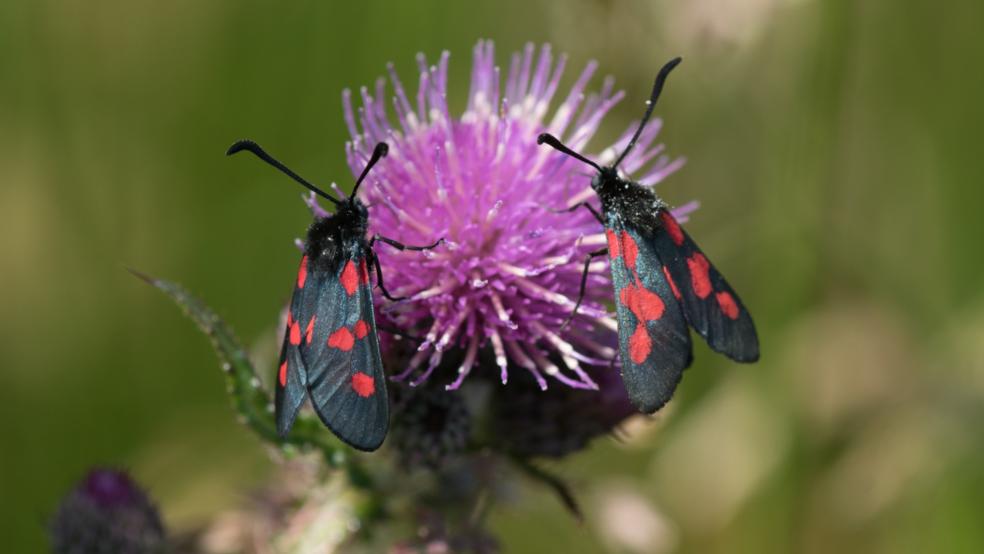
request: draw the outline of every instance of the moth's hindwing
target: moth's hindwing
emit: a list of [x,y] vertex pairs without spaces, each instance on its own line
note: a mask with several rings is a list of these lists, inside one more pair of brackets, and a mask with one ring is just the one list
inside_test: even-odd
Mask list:
[[739,297],[669,212],[662,209],[660,213],[661,228],[656,232],[655,248],[658,254],[682,296],[682,304],[685,315],[691,325],[707,342],[712,349],[738,362],[755,362],[759,356],[759,345],[756,331],[750,315]]
[[652,243],[652,234],[628,226],[606,227],[615,296],[623,380],[631,401],[644,413],[654,413],[671,398],[685,368],[689,366],[692,356],[690,336],[680,305]]

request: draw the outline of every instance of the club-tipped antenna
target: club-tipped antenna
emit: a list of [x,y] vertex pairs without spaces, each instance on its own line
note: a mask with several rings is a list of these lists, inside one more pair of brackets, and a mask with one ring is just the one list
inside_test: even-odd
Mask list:
[[682,57],[676,57],[665,64],[660,70],[655,80],[652,92],[648,102],[646,111],[635,133],[625,149],[612,166],[614,168],[618,166],[635,145],[652,114],[668,74],[682,61]]
[[388,154],[389,148],[387,143],[383,142],[378,142],[375,147],[369,161],[357,181],[349,198],[351,199],[355,199],[359,187],[369,172],[377,162]]
[[282,172],[300,184],[313,192],[337,205],[342,203],[337,199],[306,180],[267,153],[265,150],[252,140],[240,140],[231,145],[225,155],[230,156],[244,150],[251,152],[259,158]]
[[557,150],[567,155],[585,163],[593,167],[600,172],[602,169],[598,164],[571,149],[565,145],[558,139],[554,136],[548,133],[541,133],[537,138],[537,144],[541,145],[545,143]]

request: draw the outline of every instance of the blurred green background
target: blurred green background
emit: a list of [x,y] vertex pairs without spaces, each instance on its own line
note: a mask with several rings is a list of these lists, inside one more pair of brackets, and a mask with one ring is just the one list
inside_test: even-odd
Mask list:
[[371,83],[393,60],[405,83],[415,83],[413,54],[451,50],[452,106],[464,107],[472,46],[479,37],[495,39],[499,63],[527,41],[548,42],[571,56],[565,83],[592,57],[628,93],[592,147],[601,148],[639,114],[654,71],[673,54],[685,57],[664,95],[665,143],[690,162],[661,189],[672,203],[697,198],[704,204],[688,226],[753,309],[764,347],[761,364],[737,367],[701,347],[675,403],[656,425],[629,425],[634,437],[623,445],[605,439],[557,468],[578,487],[589,521],[579,527],[538,487],[493,518],[507,551],[634,552],[983,552],[984,297],[981,293],[984,181],[982,154],[984,4],[970,0],[945,3],[844,0],[508,1],[496,3],[300,3],[17,0],[0,3],[0,310],[0,525],[5,552],[43,551],[43,522],[63,493],[94,463],[125,465],[152,490],[172,528],[186,528],[242,501],[274,465],[256,439],[234,419],[210,345],[164,297],[123,271],[124,263],[185,284],[221,312],[247,342],[267,335],[287,295],[297,256],[291,242],[310,221],[295,187],[253,163],[227,161],[222,151],[234,138],[254,137],[315,182],[346,181],[340,90]]

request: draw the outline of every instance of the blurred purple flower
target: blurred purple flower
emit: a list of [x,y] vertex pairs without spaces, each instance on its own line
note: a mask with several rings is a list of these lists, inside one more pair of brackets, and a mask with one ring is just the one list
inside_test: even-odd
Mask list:
[[167,546],[164,528],[157,510],[148,497],[126,473],[112,469],[93,469],[62,501],[50,523],[49,529],[52,551],[57,553],[96,552],[111,552],[125,554],[164,552]]
[[[582,166],[535,144],[538,133],[551,132],[579,150],[591,139],[606,114],[623,96],[608,77],[599,92],[583,94],[597,64],[589,63],[548,121],[547,115],[565,66],[563,55],[555,63],[549,46],[543,46],[537,57],[533,44],[513,55],[504,87],[491,42],[481,40],[475,48],[468,105],[460,118],[451,116],[447,103],[449,53],[444,52],[435,67],[418,54],[419,84],[413,103],[390,65],[397,126],[387,116],[384,78],[377,81],[374,95],[361,88],[362,105],[355,111],[349,90],[343,94],[345,117],[353,140],[346,147],[352,172],[361,172],[373,143],[388,141],[391,153],[370,176],[371,186],[363,187],[366,202],[372,206],[372,230],[411,244],[423,244],[445,236],[448,245],[423,255],[398,252],[384,246],[378,249],[388,286],[396,295],[413,295],[399,305],[381,301],[380,310],[393,325],[426,339],[404,367],[394,370],[394,379],[419,386],[440,366],[450,350],[460,348],[463,353],[454,360],[458,373],[445,388],[455,390],[476,366],[482,346],[490,345],[502,384],[507,382],[510,368],[525,368],[541,389],[547,389],[548,377],[578,389],[599,388],[584,366],[608,366],[614,355],[616,323],[605,307],[612,295],[606,259],[593,264],[586,298],[574,323],[561,333],[560,327],[576,300],[584,255],[606,243],[601,227],[585,209],[563,214],[555,211],[595,197]],[[647,127],[636,148],[621,165],[627,174],[650,166],[641,182],[656,184],[683,163],[660,155],[664,146],[652,144],[661,126],[658,120]],[[595,158],[610,163],[627,142],[635,126],[630,126],[621,138]],[[689,206],[676,214],[685,218]]]

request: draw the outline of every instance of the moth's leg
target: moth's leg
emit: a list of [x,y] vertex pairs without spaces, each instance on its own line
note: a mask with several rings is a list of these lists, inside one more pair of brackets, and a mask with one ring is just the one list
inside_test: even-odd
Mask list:
[[385,287],[381,267],[377,257],[373,249],[369,247],[369,263],[374,266],[377,279],[377,285],[381,290],[384,297],[391,301],[397,302],[405,299],[409,297],[393,297]]
[[556,213],[567,213],[572,212],[578,209],[583,207],[589,210],[598,222],[604,225],[604,220],[601,215],[591,204],[585,201],[586,202],[580,202],[574,205],[569,208],[563,209],[552,209],[549,211]]
[[432,244],[423,246],[416,246],[406,245],[395,240],[377,234],[373,236],[369,243],[370,247],[378,240],[391,246],[401,251],[407,250],[416,251],[423,251],[435,248],[446,241],[442,237]]
[[564,330],[572,320],[576,314],[582,302],[586,292],[586,283],[589,272],[590,262],[596,257],[607,254],[608,250],[606,247],[598,250],[590,252],[585,257],[582,275],[581,277],[579,294],[574,308],[571,313],[564,322],[560,328],[560,332]]

